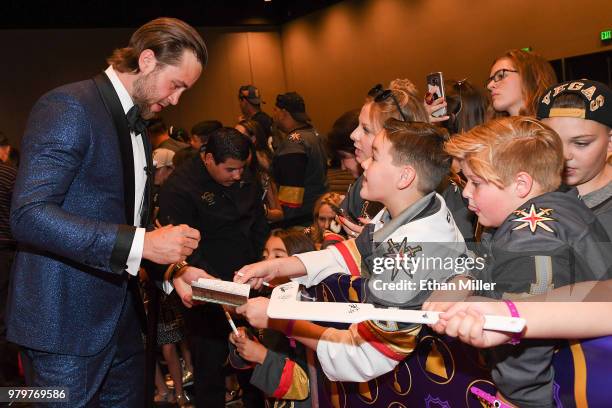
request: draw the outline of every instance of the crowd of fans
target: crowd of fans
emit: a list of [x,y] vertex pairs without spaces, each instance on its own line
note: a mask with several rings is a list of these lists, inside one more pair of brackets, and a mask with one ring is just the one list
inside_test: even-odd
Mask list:
[[[147,132],[153,147],[155,226],[186,224],[201,231],[201,244],[188,261],[218,278],[233,281],[234,272],[249,264],[262,265],[248,270],[250,279],[307,276],[307,286],[328,279],[326,268],[367,279],[364,244],[380,242],[381,230],[396,238],[407,237],[411,242],[450,241],[455,235],[465,248],[453,249],[463,254],[486,242],[498,262],[489,268],[487,279],[498,283],[498,292],[478,294],[496,298],[541,294],[533,288],[535,269],[517,250],[550,258],[550,288],[575,282],[610,279],[609,255],[589,249],[589,261],[577,261],[571,273],[558,249],[566,246],[578,255],[586,242],[609,242],[612,232],[612,169],[609,158],[612,147],[612,91],[602,83],[582,79],[558,84],[552,66],[536,53],[511,49],[493,62],[485,87],[470,79],[446,80],[444,97],[433,100],[408,79],[397,79],[365,89],[362,107],[347,107],[327,135],[320,134],[307,112],[305,99],[296,91],[277,95],[271,115],[263,111],[261,91],[251,83],[238,89],[241,113],[233,124],[208,118],[192,126],[191,131],[169,127],[161,117],[150,121]],[[192,385],[198,406],[219,406],[241,399],[245,406],[263,406],[264,399],[293,401],[295,406],[310,406],[309,373],[305,352],[310,348],[318,356],[326,376],[340,380],[365,381],[390,371],[398,359],[372,349],[355,358],[352,349],[340,350],[343,344],[358,343],[356,331],[319,328],[315,325],[288,323],[282,327],[259,327],[256,302],[241,311],[247,320],[236,317],[241,335],[232,334],[222,307],[210,303],[187,309],[175,293],[159,292],[157,341],[161,351],[156,371],[156,403],[191,404],[185,387]],[[522,356],[508,362],[508,349],[493,343],[482,328],[482,315],[486,312],[502,314],[503,309],[488,310],[487,303],[461,306],[429,298],[422,292],[401,300],[374,292],[369,297],[381,305],[446,311],[446,317],[433,328],[479,347],[496,345],[492,374],[501,400],[521,406],[552,406],[551,345],[532,346],[527,339],[520,345]],[[7,140],[0,138],[0,240],[2,263],[9,263],[15,248],[8,226],[8,211],[18,155],[11,158]],[[412,354],[373,323],[366,327],[403,358]],[[417,336],[419,327],[405,326],[395,329],[405,337]],[[295,386],[282,388],[280,383],[290,370]],[[304,345],[289,341],[274,328],[291,334]],[[541,373],[536,381],[524,373],[536,367]],[[144,264],[140,277],[146,281],[147,269],[157,266]],[[300,256],[302,270],[294,269],[295,255]],[[346,258],[352,250],[357,273]],[[441,280],[465,278],[438,275]],[[445,116],[432,115],[445,107]],[[284,266],[272,273],[271,264]],[[371,363],[371,372],[359,370]]]

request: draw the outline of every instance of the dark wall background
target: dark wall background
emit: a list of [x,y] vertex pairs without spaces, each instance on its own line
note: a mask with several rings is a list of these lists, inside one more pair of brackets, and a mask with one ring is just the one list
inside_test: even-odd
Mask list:
[[[134,29],[56,29],[52,30],[0,30],[4,59],[0,66],[0,128],[18,147],[30,109],[37,99],[47,91],[63,84],[90,78],[107,67],[105,61],[114,49],[125,45]],[[240,85],[253,82],[261,88],[264,98],[272,101],[275,95],[284,91],[286,87],[281,52],[280,36],[275,26],[247,32],[232,28],[217,28],[200,30],[206,41],[210,56],[209,64],[194,87],[183,95],[179,105],[165,109],[162,117],[169,123],[190,129],[192,125],[201,120],[214,118],[232,126],[240,112],[236,93]]]
[[[530,47],[550,60],[602,51],[612,51],[612,46],[599,42],[599,31],[612,28],[612,2],[608,0],[544,0],[540,1],[518,0],[510,2],[470,0],[347,0],[279,26],[223,27],[201,29],[210,51],[210,63],[195,87],[184,95],[180,104],[163,112],[168,123],[190,129],[195,122],[205,119],[218,119],[232,126],[239,113],[236,93],[239,86],[250,82],[257,84],[268,103],[263,110],[271,111],[276,94],[290,90],[299,91],[305,98],[308,111],[320,131],[326,132],[342,112],[360,106],[367,91],[373,84],[401,77],[411,78],[419,88],[423,88],[425,75],[433,71],[443,71],[447,78],[468,78],[476,84],[482,83],[494,58],[510,48]],[[0,65],[0,128],[18,146],[30,108],[39,96],[58,85],[90,77],[105,68],[105,59],[114,48],[125,45],[134,29],[101,29],[0,30],[3,55]]]
[[395,78],[409,78],[423,91],[428,72],[442,71],[446,78],[462,79],[466,77],[479,86],[489,75],[489,69],[494,59],[509,49],[529,47],[550,60],[612,49],[612,45],[600,43],[600,32],[612,28],[612,0],[524,0],[502,1],[472,0],[352,0],[338,3],[325,9],[285,24],[280,28],[288,87],[303,92],[311,115],[321,130],[329,129],[334,120],[344,111],[361,105],[368,90],[376,83],[386,83]]

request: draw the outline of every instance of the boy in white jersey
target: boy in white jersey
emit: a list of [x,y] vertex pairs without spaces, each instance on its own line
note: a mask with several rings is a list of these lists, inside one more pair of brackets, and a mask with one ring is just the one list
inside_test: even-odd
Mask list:
[[[283,259],[276,259],[246,266],[237,273],[234,281],[249,282],[257,289],[265,281],[280,277],[289,277],[307,286],[315,285],[334,274],[350,274],[356,278],[361,277],[361,299],[348,299],[352,301],[362,300],[380,306],[419,309],[432,290],[422,290],[422,282],[444,283],[454,276],[458,259],[466,259],[466,245],[443,199],[434,190],[449,170],[450,159],[443,149],[446,133],[441,128],[422,122],[404,122],[390,118],[375,139],[373,145],[373,156],[362,164],[365,170],[361,193],[362,198],[383,203],[385,207],[364,229],[358,238],[345,241],[321,251],[310,252]],[[257,297],[235,311],[244,314],[255,327],[269,327],[285,332],[316,352],[324,372],[330,379],[338,381],[366,381],[390,371],[414,350],[420,326],[389,322],[369,321],[352,325],[346,330],[322,327],[306,321],[267,320],[266,313],[268,299]],[[399,256],[400,262],[385,267],[385,260],[396,260]],[[443,266],[439,263],[424,260],[451,260]],[[412,260],[421,259],[418,268]]]

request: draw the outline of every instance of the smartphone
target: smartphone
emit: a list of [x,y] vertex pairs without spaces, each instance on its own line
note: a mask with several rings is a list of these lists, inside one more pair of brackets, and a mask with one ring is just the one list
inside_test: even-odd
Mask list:
[[329,204],[333,211],[334,211],[340,216],[348,220],[348,221],[357,225],[363,225],[362,223],[357,220],[356,220],[346,211],[343,208],[333,204],[329,203]]
[[[428,104],[433,103],[437,99],[445,97],[444,83],[443,76],[442,72],[435,72],[427,75],[426,82],[427,80],[427,93],[426,100]],[[447,115],[446,106],[433,112],[431,116],[438,117]]]

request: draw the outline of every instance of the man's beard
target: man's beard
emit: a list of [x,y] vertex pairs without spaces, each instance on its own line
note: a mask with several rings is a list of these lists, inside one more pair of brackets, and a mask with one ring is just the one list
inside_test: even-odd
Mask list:
[[151,73],[139,78],[134,81],[132,98],[135,104],[139,106],[142,118],[147,120],[152,118],[156,113],[151,111],[151,104],[155,102],[149,101],[155,93],[153,84],[158,72],[158,66]]

